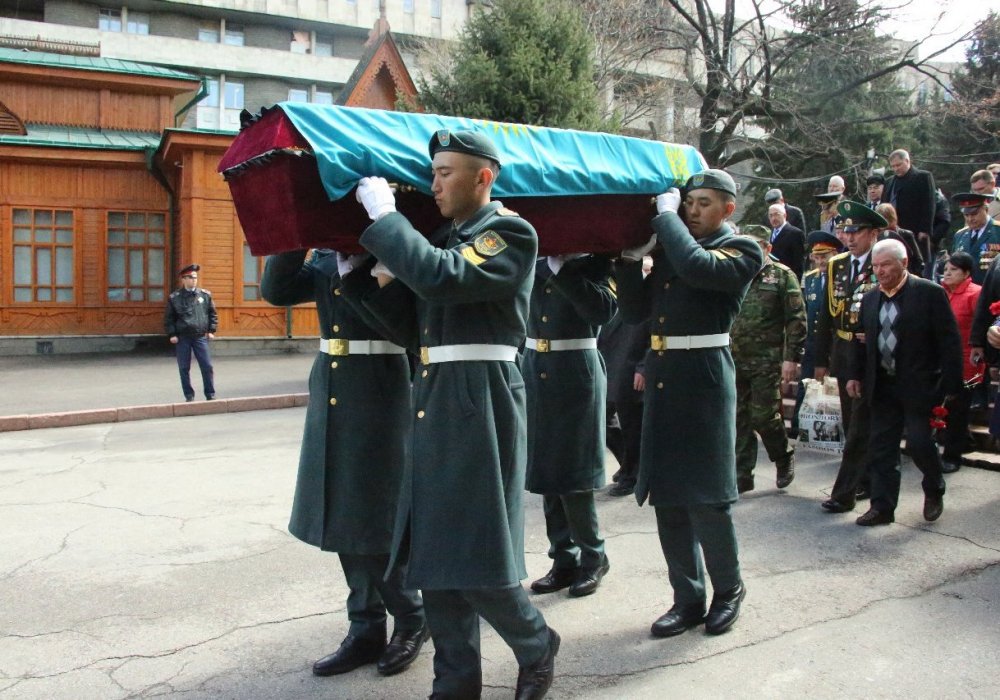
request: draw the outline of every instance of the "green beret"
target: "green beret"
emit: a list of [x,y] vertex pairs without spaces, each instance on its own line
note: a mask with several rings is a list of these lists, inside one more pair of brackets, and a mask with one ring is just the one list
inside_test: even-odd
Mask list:
[[879,214],[872,209],[861,203],[850,200],[843,200],[837,206],[838,214],[844,218],[844,233],[852,233],[864,227],[883,228],[888,226],[888,222]]
[[462,153],[491,160],[499,167],[501,166],[499,154],[491,140],[487,136],[480,132],[468,130],[458,131],[450,131],[446,129],[435,131],[429,142],[429,151],[431,160],[437,152],[441,151]]
[[769,243],[772,232],[771,230],[761,225],[752,224],[740,227],[740,233],[745,236]]
[[725,192],[735,197],[737,195],[735,182],[731,176],[723,170],[715,169],[708,169],[690,177],[685,185],[685,190],[688,192],[698,189],[713,189]]

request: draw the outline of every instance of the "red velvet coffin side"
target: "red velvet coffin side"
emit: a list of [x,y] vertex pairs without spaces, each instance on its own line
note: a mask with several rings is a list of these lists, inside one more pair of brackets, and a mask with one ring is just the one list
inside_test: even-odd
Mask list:
[[[346,253],[359,252],[358,237],[371,222],[352,193],[336,201],[329,201],[322,185],[314,157],[306,152],[273,151],[280,148],[305,149],[305,142],[280,110],[274,109],[238,135],[220,163],[220,171],[245,163],[244,166],[226,174],[237,213],[252,253],[259,256],[306,248],[332,248]],[[538,232],[540,255],[580,252],[616,253],[625,248],[645,242],[651,233],[650,220],[655,213],[650,194],[606,195],[551,197],[505,197],[504,204],[531,222]],[[432,198],[414,191],[397,193],[397,208],[421,231],[428,234],[443,222]]]

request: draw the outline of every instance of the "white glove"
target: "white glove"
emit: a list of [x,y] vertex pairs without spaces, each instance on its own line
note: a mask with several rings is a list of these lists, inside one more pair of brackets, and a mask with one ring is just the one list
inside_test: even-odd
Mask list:
[[356,254],[348,256],[337,251],[336,255],[338,270],[340,277],[343,278],[361,264],[364,257],[364,254]]
[[547,263],[549,268],[553,274],[558,274],[565,260],[565,256],[547,256]]
[[622,259],[633,262],[638,262],[655,247],[658,238],[654,232],[646,244],[636,247],[623,250],[621,254]]
[[385,264],[380,261],[375,264],[375,265],[371,271],[371,275],[376,278],[383,275],[395,280],[395,276],[385,265]]
[[680,193],[676,186],[668,190],[664,193],[656,196],[656,205],[658,214],[662,214],[669,211],[670,212],[677,213],[681,202]]
[[387,182],[384,178],[376,177],[367,177],[360,180],[355,197],[365,208],[370,218],[375,221],[385,214],[396,211],[394,195]]

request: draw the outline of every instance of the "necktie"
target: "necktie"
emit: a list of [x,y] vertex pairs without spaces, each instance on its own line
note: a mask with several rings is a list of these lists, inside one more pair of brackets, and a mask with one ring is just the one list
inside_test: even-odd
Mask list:
[[895,301],[884,298],[879,314],[881,328],[878,339],[878,345],[882,368],[890,374],[895,374],[894,352],[897,342],[894,327],[899,312]]
[[860,273],[860,262],[856,257],[852,262],[852,270],[851,283],[854,284],[856,283]]
[[774,228],[772,233],[771,242],[773,243],[776,239],[778,236],[781,229],[779,228]]
[[970,242],[972,246],[975,246],[982,231],[980,230],[982,229],[971,232],[970,237]]

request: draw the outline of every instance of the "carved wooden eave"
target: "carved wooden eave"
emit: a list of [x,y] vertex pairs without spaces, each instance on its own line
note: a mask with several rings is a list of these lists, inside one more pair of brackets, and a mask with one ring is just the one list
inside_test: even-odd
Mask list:
[[396,106],[397,94],[416,102],[417,89],[406,67],[399,50],[386,23],[381,19],[377,24],[363,54],[354,71],[337,98],[337,104],[351,106],[393,110]]
[[0,102],[0,134],[7,135],[18,135],[23,136],[27,135],[27,131],[22,120],[5,105],[4,103]]

